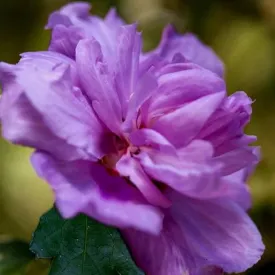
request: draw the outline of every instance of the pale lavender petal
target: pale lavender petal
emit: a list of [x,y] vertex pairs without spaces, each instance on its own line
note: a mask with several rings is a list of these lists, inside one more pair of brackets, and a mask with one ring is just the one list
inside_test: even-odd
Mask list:
[[251,108],[252,100],[243,92],[236,92],[224,100],[223,104],[216,111],[209,120],[207,124],[203,128],[199,134],[198,137],[209,141],[213,144],[216,150],[216,155],[220,155],[225,153],[248,145],[251,143],[256,141],[256,137],[244,135],[244,129],[245,125],[249,122],[251,114]]
[[141,112],[141,108],[143,104],[153,93],[156,90],[157,86],[157,82],[156,77],[148,73],[146,74],[145,74],[141,77],[136,85],[135,90],[130,96],[128,104],[128,109],[125,120],[122,125],[122,129],[124,133],[129,133],[139,128],[142,122],[137,120],[140,118],[138,118]]
[[[120,101],[122,109],[122,113],[124,120],[127,114],[129,101],[133,97],[136,92],[137,78],[139,74],[139,58],[141,51],[141,35],[136,30],[136,24],[121,27],[117,41],[116,67],[115,72],[115,79],[116,87]],[[137,98],[136,94],[134,98]],[[132,107],[137,107],[136,105]]]
[[168,200],[166,198],[157,187],[150,179],[143,170],[138,161],[133,158],[129,155],[124,155],[118,162],[116,165],[116,169],[122,176],[129,177],[130,180],[138,189],[147,200],[147,201],[153,205],[163,207],[165,208],[171,206],[171,202]]
[[[111,59],[114,55],[116,50],[116,45],[115,41],[120,28],[124,24],[123,20],[119,18],[114,9],[111,9],[105,19],[101,19],[100,17],[96,16],[90,16],[89,13],[91,6],[90,4],[83,2],[78,3],[71,3],[65,6],[61,9],[51,14],[48,21],[46,28],[51,29],[55,32],[55,28],[61,25],[68,27],[68,32],[74,35],[73,42],[70,46],[72,46],[77,42],[78,34],[76,34],[73,28],[77,28],[81,32],[81,36],[88,39],[91,38],[95,38],[100,44],[102,48],[104,55]],[[64,32],[62,33],[58,32],[62,35],[56,38],[60,41],[66,40],[68,33]],[[51,43],[56,44],[55,38],[53,36]],[[73,47],[71,47],[69,52],[73,51]]]
[[45,125],[41,116],[33,107],[20,89],[16,84],[11,84],[10,88],[10,92],[7,88],[2,96],[0,103],[2,130],[3,137],[13,143],[21,145],[40,149],[55,155],[57,158],[66,160],[83,159],[89,158],[89,155],[83,150],[74,147],[66,143],[66,141],[59,138]]
[[[202,260],[205,259],[213,265],[223,268],[225,272],[243,272],[257,262],[262,255],[264,248],[260,234],[252,221],[243,209],[233,202],[223,198],[214,200],[198,201],[189,199],[182,201],[182,197],[172,192],[171,196],[174,196],[174,208],[171,210],[173,218],[181,221],[182,230],[185,230],[185,234],[189,235],[187,241],[191,244],[193,249],[201,256]],[[187,211],[180,211],[183,207]]]
[[220,179],[220,164],[214,162],[210,159],[207,161],[200,161],[202,160],[195,161],[191,158],[182,159],[173,155],[159,152],[151,150],[151,151],[141,153],[137,156],[145,172],[153,179],[164,184],[177,191],[190,197],[203,198],[212,198],[221,196],[227,188]]
[[61,13],[62,13],[70,17],[74,17],[85,18],[89,16],[89,12],[91,8],[91,6],[89,3],[82,1],[77,1],[79,2],[71,3],[70,3],[61,8]]
[[56,52],[45,51],[41,51],[37,52],[26,52],[20,55],[22,57],[16,67],[16,70],[28,70],[29,66],[31,68],[35,66],[40,68],[41,70],[50,71],[56,66],[61,64],[65,64],[69,66],[70,68],[70,75],[72,84],[78,86],[79,83],[78,74],[75,62],[70,58],[62,54]]
[[140,56],[140,58],[139,73],[142,75],[147,72],[149,71],[151,72],[155,72],[157,73],[162,67],[162,66],[167,64],[167,62],[164,62],[162,58],[157,54],[150,54],[150,56],[146,57],[145,59],[143,55]]
[[[112,149],[112,143],[108,139],[104,128],[97,119],[89,105],[83,103],[86,101],[78,98],[83,96],[76,88],[72,86],[71,79],[71,74],[68,65],[55,66],[50,70],[45,70],[34,65],[19,71],[15,74],[18,83],[23,89],[28,99],[34,107],[41,115],[45,124],[53,131],[55,135],[67,141],[67,143],[85,151],[95,158],[100,158]],[[36,95],[39,90],[39,96]]]
[[82,159],[88,159],[89,155],[85,151],[67,144],[66,141],[56,136],[45,124],[41,116],[30,103],[19,84],[17,83],[14,75],[15,71],[15,66],[8,66],[4,63],[0,63],[0,73],[3,91],[0,102],[0,115],[2,127],[2,136],[13,143],[36,148],[50,153],[56,156],[57,158],[67,160]]
[[67,27],[63,25],[58,25],[53,29],[52,33],[51,44],[50,42],[49,51],[51,51],[61,53],[65,55],[74,59],[75,59],[75,50],[77,45],[80,40],[84,38],[84,36],[83,32],[80,28],[73,26]]
[[172,154],[173,155],[177,155],[177,152],[173,145],[159,133],[151,129],[148,129],[144,128],[133,132],[130,134],[129,139],[133,145],[134,145],[138,147],[144,146],[152,148],[162,152],[167,152]]
[[[154,274],[163,275],[181,275],[190,274],[185,259],[185,257],[189,251],[185,247],[185,238],[183,237],[183,233],[174,221],[170,221],[170,219],[165,215],[163,229],[159,235],[160,236],[152,236],[141,231],[133,230],[121,230],[124,239],[129,248],[135,263],[144,271],[146,275],[156,275]],[[194,271],[191,275],[198,275]]]
[[53,12],[50,16],[48,22],[46,26],[46,29],[51,29],[58,25],[63,25],[67,27],[71,26],[72,24],[71,20],[70,19],[67,15],[63,14],[62,14],[59,12]]
[[123,178],[119,177],[110,176],[104,168],[98,164],[86,161],[62,162],[55,159],[44,153],[36,152],[32,157],[32,163],[38,175],[49,182],[55,193],[57,206],[64,218],[70,218],[80,213],[86,214],[106,224],[123,228],[133,228],[154,234],[158,234],[162,227],[162,221],[163,215],[158,209],[146,203],[137,190],[126,182]]
[[223,77],[224,71],[224,67],[222,62],[219,58],[214,52],[211,48],[203,44],[195,35],[191,34],[186,34],[182,35],[177,33],[171,25],[169,25],[164,29],[161,43],[160,44],[157,49],[152,52],[154,53],[158,53],[164,58],[170,61],[174,58],[175,54],[180,53],[185,59],[189,61],[197,64],[207,69],[212,71],[218,75]]
[[[122,122],[120,103],[112,80],[112,76],[106,63],[104,63],[100,45],[96,40],[88,39],[79,41],[76,51],[76,62],[78,70],[81,76],[81,83],[99,117],[106,126],[112,131],[117,134],[120,134],[120,125]],[[110,121],[110,116],[113,119]]]
[[[213,76],[213,72],[212,72],[208,70],[204,70],[206,69],[202,67],[197,64],[190,62],[179,63],[175,63],[165,62],[167,63],[162,63],[162,66],[159,67],[156,73],[160,76],[167,74],[179,72],[182,72],[186,70],[196,69],[200,69],[200,72],[203,73],[210,73],[211,78],[213,78],[214,75],[217,80],[217,76],[215,73]],[[224,82],[224,80],[220,79],[220,83]]]
[[186,103],[191,102],[204,96],[225,91],[225,84],[223,80],[218,77],[213,73],[191,63],[185,63],[181,64],[173,64],[165,66],[159,71],[159,77],[158,79],[159,87],[157,91],[154,95],[149,109],[151,117],[162,114],[179,107]]
[[249,166],[253,163],[258,162],[258,158],[253,152],[253,148],[249,147],[245,147],[230,151],[224,154],[214,158],[216,161],[223,164],[222,173],[222,175],[228,175],[236,172],[245,168]]
[[115,8],[111,8],[105,17],[105,20],[104,20],[106,24],[107,25],[114,30],[114,29],[119,30],[121,26],[125,25],[126,24],[124,20],[119,16]]
[[252,150],[254,155],[256,158],[256,160],[248,165],[245,170],[246,170],[244,176],[244,180],[246,181],[252,174],[261,160],[262,158],[261,147],[259,146],[252,146]]
[[189,197],[205,199],[206,198],[215,198],[220,197],[229,198],[237,203],[246,210],[251,207],[251,197],[249,189],[245,183],[247,171],[242,169],[240,174],[235,173],[222,178],[221,174],[224,164],[220,162],[216,162],[213,158],[213,148],[210,143],[199,140],[195,140],[186,147],[177,151],[177,156],[168,151],[161,153],[155,150],[147,150],[136,156],[140,161],[145,172],[153,179],[161,182],[175,190]]
[[244,126],[248,121],[249,117],[252,113],[252,108],[251,106],[253,102],[251,98],[244,92],[242,91],[238,91],[240,92],[236,92],[228,97],[228,98],[225,102],[225,106],[223,107],[232,111],[230,112],[242,112],[243,114],[247,114],[245,116],[245,118],[242,122]]
[[160,133],[170,141],[174,146],[178,148],[183,146],[191,141],[200,131],[209,118],[220,104],[224,98],[225,94],[222,92],[218,93],[212,94],[202,97],[172,112],[164,115],[157,119],[152,126],[152,128]]
[[138,266],[146,272],[146,275],[171,275],[224,275],[223,270],[220,268],[207,265],[203,265],[200,267],[193,266],[189,268],[188,263],[188,258],[191,258],[188,253],[190,253],[187,247],[185,239],[183,236],[184,234],[178,226],[171,221],[167,217],[164,221],[164,227],[160,235],[156,237],[150,235],[140,231],[134,230],[122,230],[122,234],[132,253],[134,259]]
[[21,66],[25,65],[38,64],[48,69],[52,68],[53,66],[58,64],[60,63],[64,63],[70,65],[71,69],[76,73],[76,65],[74,61],[66,56],[62,54],[53,52],[45,51],[39,51],[37,52],[26,52],[21,54],[22,60],[21,58],[20,62],[17,64]]
[[196,139],[186,146],[177,150],[177,155],[179,156],[180,160],[184,161],[186,159],[197,162],[206,161],[210,160],[214,155],[214,149],[211,143],[207,141]]
[[[126,240],[138,265],[149,275],[159,274],[164,275],[170,274],[177,275],[188,274],[201,275],[205,275],[208,268],[216,266],[227,272],[243,272],[257,262],[263,254],[264,246],[257,228],[242,208],[230,201],[225,199],[205,200],[196,200],[183,197],[171,192],[170,197],[174,202],[173,206],[165,216],[163,229],[160,235],[155,237],[135,230],[124,230],[123,233]],[[213,270],[219,274],[222,271],[217,268]]]
[[226,176],[221,179],[221,183],[223,184],[224,189],[221,193],[220,196],[229,199],[237,204],[246,211],[250,209],[252,205],[252,201],[251,192],[249,187],[245,182],[243,178],[242,171],[244,170],[239,170],[239,171],[233,174]]
[[84,19],[88,19],[89,13],[91,6],[89,3],[83,2],[79,2],[77,3],[71,3],[65,6],[58,11],[53,12],[50,16],[46,28],[50,29],[56,26],[56,25],[60,25],[62,24],[66,26],[72,25],[74,23],[78,21],[76,20],[80,18]]
[[252,143],[256,142],[258,137],[239,133],[233,137],[232,136],[232,132],[229,127],[228,129],[230,131],[226,131],[222,134],[221,132],[220,140],[217,136],[216,140],[213,136],[210,139],[209,137],[205,138],[207,140],[211,142],[215,148],[215,155],[218,156],[234,150],[239,149],[237,148],[247,147]]

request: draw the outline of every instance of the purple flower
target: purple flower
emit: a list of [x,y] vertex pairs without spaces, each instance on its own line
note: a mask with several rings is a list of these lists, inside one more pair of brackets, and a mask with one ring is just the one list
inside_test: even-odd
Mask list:
[[104,19],[102,19],[96,16],[90,16],[89,12],[91,5],[85,2],[78,2],[76,3],[72,3],[67,5],[60,10],[55,12],[50,15],[46,29],[52,29],[52,37],[49,49],[51,51],[58,52],[73,58],[75,57],[75,49],[79,41],[84,38],[95,38],[100,43],[102,52],[106,58],[110,59],[115,53],[114,41],[116,40],[120,27],[125,25],[124,21],[117,16],[115,9],[111,9]]
[[[126,24],[117,14],[115,9],[111,9],[104,19],[94,16],[89,16],[90,4],[83,2],[78,2],[67,5],[58,11],[52,13],[48,20],[47,29],[52,29],[52,37],[49,50],[61,53],[75,59],[75,49],[80,39],[87,38],[95,38],[101,45],[102,51],[106,57],[111,58],[115,53],[114,41],[115,41],[121,26]],[[159,57],[163,61],[170,63],[173,59],[188,61],[199,65],[218,74],[223,77],[224,71],[223,64],[213,51],[212,49],[207,46],[202,44],[195,35],[191,34],[180,35],[176,33],[173,27],[169,25],[164,30],[162,38],[159,47],[149,53],[141,54],[141,58],[144,62],[146,60],[151,62],[152,59],[159,61]]]
[[141,54],[141,38],[134,25],[124,25],[113,11],[104,20],[88,15],[88,6],[84,4],[72,4],[51,15],[48,27],[54,28],[50,51],[25,53],[17,65],[0,64],[0,74],[3,90],[0,106],[3,136],[11,142],[35,148],[31,161],[38,174],[50,184],[55,193],[57,206],[64,217],[69,218],[81,212],[106,224],[120,228],[138,265],[149,275],[212,275],[224,272],[242,272],[257,262],[265,249],[260,234],[246,212],[251,205],[250,191],[245,183],[259,159],[259,149],[248,145],[257,139],[244,134],[244,127],[250,120],[252,100],[242,91],[227,97],[225,84],[222,78],[222,65],[213,52],[190,36],[166,35],[159,48],[148,54]]
[[168,25],[163,32],[162,39],[158,48],[149,53],[146,54],[147,57],[153,54],[157,54],[170,63],[173,59],[181,57],[182,61],[187,61],[192,62],[214,72],[222,77],[224,73],[223,63],[221,61],[216,55],[212,49],[204,45],[200,42],[196,36],[190,33],[183,35],[177,34],[172,25]]

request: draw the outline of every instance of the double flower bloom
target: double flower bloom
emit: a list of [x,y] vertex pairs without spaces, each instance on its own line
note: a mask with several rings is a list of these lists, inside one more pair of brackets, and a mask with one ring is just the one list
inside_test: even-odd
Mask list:
[[251,116],[251,99],[242,91],[227,97],[222,63],[212,51],[191,34],[179,35],[169,25],[164,31],[161,44],[150,53],[141,53],[141,34],[137,32],[136,25],[126,25],[112,9],[104,19],[89,15],[89,4],[76,3],[68,5],[51,15],[47,27],[53,30],[49,51],[24,53],[17,65],[0,64],[0,76],[3,88],[0,109],[3,137],[14,143],[35,148],[31,160],[36,173],[50,184],[55,193],[57,207],[65,219],[83,213],[103,223],[118,227],[128,245],[137,264],[149,275],[216,275],[226,272],[241,272],[250,267],[260,259],[264,249],[260,234],[246,212],[251,207],[251,200],[246,181],[259,160],[259,149],[248,145],[257,139],[253,136],[246,136],[243,131]]

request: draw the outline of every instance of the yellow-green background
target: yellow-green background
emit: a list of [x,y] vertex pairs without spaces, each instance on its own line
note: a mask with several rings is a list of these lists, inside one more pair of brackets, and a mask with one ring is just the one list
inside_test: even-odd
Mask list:
[[[203,41],[212,46],[225,62],[226,68],[226,76],[229,93],[239,90],[244,90],[255,100],[252,121],[246,132],[258,135],[258,144],[262,146],[263,159],[250,183],[254,200],[254,206],[250,213],[262,232],[267,249],[261,262],[247,274],[259,274],[264,275],[275,274],[275,148],[274,144],[275,130],[275,0],[147,0],[94,0],[93,5],[94,14],[104,15],[110,6],[116,6],[122,16],[129,22],[138,21],[145,39],[145,48],[149,49],[156,45],[163,27],[166,23],[173,22],[179,30],[195,32]],[[0,235],[10,236],[29,241],[40,215],[51,207],[53,197],[48,186],[37,178],[30,165],[29,158],[31,150],[14,146],[0,139]],[[43,30],[48,14],[69,1],[61,0],[0,0],[0,60],[13,63],[17,61],[21,52],[46,49],[49,41],[49,32]],[[38,268],[33,274],[37,275],[42,274]]]

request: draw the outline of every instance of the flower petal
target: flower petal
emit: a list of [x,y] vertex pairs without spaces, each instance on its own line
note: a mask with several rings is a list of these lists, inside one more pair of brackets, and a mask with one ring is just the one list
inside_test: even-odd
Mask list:
[[212,71],[218,75],[223,77],[224,71],[224,67],[222,62],[212,49],[201,42],[199,40],[196,36],[192,34],[188,34],[182,35],[177,33],[171,25],[168,25],[163,32],[162,40],[159,46],[153,53],[157,52],[159,54],[167,60],[171,61],[175,55],[175,54],[180,53],[184,58],[205,68]]
[[159,274],[164,275],[170,274],[177,275],[187,274],[198,275],[210,274],[207,269],[210,268],[218,274],[221,272],[220,268],[226,272],[242,272],[254,265],[260,258],[264,249],[260,234],[255,226],[244,210],[230,200],[219,199],[211,200],[197,200],[188,198],[172,192],[170,196],[174,203],[172,207],[165,217],[163,230],[159,236],[151,236],[145,233],[133,230],[124,230],[123,234],[138,265],[149,275]]
[[[229,198],[238,204],[247,211],[251,206],[251,198],[250,191],[246,184],[245,185],[247,171],[240,170],[241,174],[234,173],[223,178],[221,174],[224,165],[212,159],[213,153],[213,147],[208,142],[197,140],[195,140],[188,146],[177,151],[178,157],[171,151],[167,151],[147,150],[136,156],[139,160],[145,172],[153,179],[189,197],[204,199],[209,198],[219,198],[217,197]],[[253,164],[252,162],[249,167]]]
[[133,96],[136,92],[137,79],[139,75],[139,61],[141,50],[141,35],[136,30],[136,24],[121,27],[117,41],[117,48],[115,76],[116,89],[117,89],[122,109],[123,118],[125,119],[127,114],[129,101]]
[[121,26],[125,25],[126,24],[123,19],[119,16],[115,8],[111,8],[107,14],[105,18],[105,22],[110,28],[114,30],[114,29],[119,30]]
[[251,208],[252,204],[252,200],[251,193],[249,186],[247,185],[243,179],[243,174],[238,172],[243,171],[241,170],[237,172],[228,176],[222,178],[221,181],[224,186],[224,190],[223,191],[220,195],[220,197],[224,197],[229,199],[235,202],[236,203],[246,211],[247,211]]
[[80,90],[73,86],[70,70],[67,64],[55,65],[49,70],[37,66],[34,61],[34,65],[19,69],[16,73],[16,81],[22,88],[26,96],[32,105],[40,114],[43,118],[44,123],[53,131],[55,135],[65,140],[69,144],[86,151],[89,155],[95,159],[100,158],[112,150],[112,145],[103,127],[99,122],[84,97]]
[[215,93],[218,93],[226,90],[225,84],[223,80],[213,73],[194,64],[190,63],[182,63],[178,64],[172,64],[164,66],[158,70],[159,77],[158,79],[159,87],[152,98],[152,100],[149,111],[151,118],[159,113],[161,114],[180,107],[184,104],[198,99],[201,97]]
[[164,115],[157,119],[155,123],[152,126],[152,128],[160,133],[170,141],[174,146],[178,148],[183,146],[189,143],[199,132],[212,114],[213,114],[224,98],[225,94],[223,91],[219,93],[211,94],[200,98],[192,102],[185,105],[170,113]]
[[251,147],[245,147],[231,151],[228,152],[213,159],[223,164],[222,173],[224,175],[228,175],[236,172],[252,165],[253,164],[258,162],[258,158],[253,152],[253,148]]
[[13,143],[36,148],[50,153],[56,156],[57,158],[66,160],[83,159],[89,158],[89,155],[82,150],[74,147],[68,144],[63,140],[59,138],[45,125],[41,116],[32,106],[20,88],[16,83],[6,86],[4,93],[1,98],[0,105],[1,115],[2,133],[3,137]]
[[157,187],[150,179],[143,170],[138,161],[133,158],[129,155],[125,155],[117,162],[116,167],[117,170],[122,176],[129,177],[130,180],[138,189],[147,200],[150,203],[156,206],[164,207],[165,208],[170,206],[171,202],[168,200],[166,198]]
[[141,108],[143,104],[153,93],[157,87],[157,82],[156,78],[152,75],[148,73],[141,76],[138,80],[138,82],[132,95],[131,94],[129,100],[128,105],[128,109],[124,123],[122,125],[122,129],[124,133],[129,133],[133,131],[138,128],[139,128],[141,121],[138,121],[138,117],[141,112]]
[[62,25],[68,26],[78,22],[79,19],[87,19],[89,15],[89,13],[91,6],[89,3],[83,2],[79,2],[77,3],[71,3],[63,7],[58,11],[53,12],[49,17],[48,23],[46,27],[48,29],[54,28],[57,25]]
[[[147,150],[136,156],[139,160],[145,172],[153,179],[166,185],[179,192],[188,196],[199,198],[211,198],[219,196],[224,192],[225,188],[220,181],[220,164],[212,161],[211,158],[206,159],[200,158],[195,159],[196,151],[192,159],[189,157],[188,153],[182,154],[183,158],[167,152],[159,152],[156,150]],[[212,150],[208,145],[198,144],[197,146],[197,150],[201,149],[202,151],[209,155],[211,154]],[[208,147],[210,151],[207,153]]]
[[202,139],[207,140],[211,142],[215,148],[215,154],[220,155],[230,151],[235,150],[256,141],[256,137],[244,135],[244,129],[245,125],[249,122],[252,110],[251,109],[252,100],[243,92],[236,92],[230,96],[225,99],[221,105],[211,117],[208,122],[203,128],[199,134],[198,137]]
[[73,26],[65,27],[67,26],[62,25],[58,25],[53,29],[52,34],[52,36],[49,48],[49,51],[57,52],[65,55],[73,59],[75,59],[75,50],[77,45],[80,40],[84,38],[84,36],[83,32],[80,28]]
[[85,161],[64,162],[58,161],[46,154],[39,152],[35,152],[32,157],[32,163],[39,176],[49,182],[55,193],[57,206],[64,218],[70,218],[80,213],[83,213],[97,220],[106,224],[123,228],[135,228],[153,234],[158,234],[162,227],[162,215],[157,208],[153,207],[146,203],[135,188],[127,184],[125,180],[119,177],[110,176],[103,167],[96,163]]
[[16,70],[16,66],[12,66],[4,63],[0,63],[0,75],[3,93],[2,94],[0,102],[0,114],[2,130],[2,134],[4,138],[13,143],[36,148],[50,153],[56,156],[57,158],[66,160],[83,159],[88,159],[89,155],[85,151],[67,144],[66,141],[56,136],[45,124],[41,116],[30,103],[21,87],[17,83],[14,75]]
[[[56,66],[62,64],[66,65],[70,68],[69,73],[70,71],[70,79],[72,83],[72,85],[79,86],[79,79],[75,62],[70,58],[62,54],[56,52],[45,51],[41,51],[37,52],[26,52],[20,55],[22,57],[16,67],[17,68],[21,70],[28,70],[28,68],[38,67],[41,70],[50,71]],[[82,98],[84,98],[83,95]]]
[[[91,6],[89,3],[83,2],[76,3],[71,3],[65,6],[58,11],[56,11],[50,15],[46,28],[51,29],[55,32],[56,28],[61,25],[68,27],[68,32],[58,33],[62,35],[58,37],[59,42],[67,39],[68,33],[74,34],[73,41],[76,43],[78,35],[76,35],[74,29],[78,29],[78,30],[84,38],[95,38],[99,43],[101,45],[104,56],[111,58],[114,56],[116,47],[114,42],[116,39],[120,26],[124,25],[123,20],[118,17],[114,9],[111,9],[104,20],[97,16],[90,16],[89,13]],[[53,36],[52,44],[56,44],[55,38]],[[73,51],[73,46],[70,50]],[[75,44],[74,42],[71,46]]]
[[157,132],[151,129],[144,128],[135,131],[130,134],[129,139],[131,143],[135,146],[139,147],[144,146],[152,148],[162,152],[167,152],[172,154],[177,155],[176,149],[174,148],[172,144],[161,135]]
[[[97,114],[105,125],[113,132],[120,135],[120,124],[122,123],[121,108],[117,93],[114,88],[114,84],[112,81],[112,76],[107,65],[104,62],[100,44],[95,39],[87,39],[79,41],[76,51],[76,61],[81,83],[91,102]],[[111,116],[113,120],[109,120]]]

